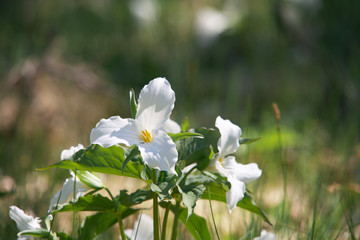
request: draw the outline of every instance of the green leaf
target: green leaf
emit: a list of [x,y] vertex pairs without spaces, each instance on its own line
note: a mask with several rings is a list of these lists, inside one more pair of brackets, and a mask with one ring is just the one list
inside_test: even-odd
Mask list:
[[130,177],[139,178],[142,170],[144,166],[137,162],[129,161],[123,170],[123,165],[126,157],[131,151],[127,149],[125,150],[119,146],[113,146],[108,148],[104,148],[99,145],[93,144],[86,148],[79,151],[73,155],[72,160],[64,160],[56,163],[48,167],[39,170],[46,170],[52,168],[59,168],[75,170],[82,170],[95,172],[99,172],[109,174],[121,175]]
[[[237,207],[239,207],[249,211],[258,215],[266,222],[272,225],[270,221],[265,213],[261,208],[257,206],[248,193],[245,193],[245,194],[244,198],[240,201],[238,202]],[[209,199],[209,190],[211,195],[211,200],[214,200],[226,203],[226,196],[225,192],[222,187],[219,186],[215,184],[210,184],[212,185],[207,186],[207,188],[202,196],[202,199]]]
[[201,196],[204,192],[206,188],[203,184],[199,184],[193,183],[191,184],[187,184],[180,187],[178,189],[182,196],[182,200],[184,205],[188,208],[187,217],[188,219],[192,214],[196,205],[196,201],[201,198]]
[[182,124],[181,125],[181,132],[189,131],[188,130],[189,128],[189,124],[188,119],[186,116]]
[[121,190],[119,195],[116,197],[114,198],[122,205],[128,207],[130,207],[134,205],[140,204],[145,201],[152,199],[153,195],[153,192],[149,190],[139,189],[134,192],[130,194],[127,193],[127,190]]
[[154,169],[155,177],[156,177],[156,181],[151,183],[151,191],[158,193],[160,199],[163,200],[166,199],[164,198],[171,199],[171,194],[173,189],[176,185],[176,180],[177,176],[176,175],[169,172],[164,171],[160,171],[156,169]]
[[137,112],[137,105],[135,97],[135,93],[133,89],[131,89],[129,93],[130,95],[130,105],[131,115],[134,120]]
[[181,139],[188,138],[203,138],[203,136],[202,135],[198,133],[186,132],[182,132],[180,133],[167,133],[172,139],[175,142]]
[[114,210],[115,212],[116,207],[114,203],[110,199],[99,194],[95,194],[97,195],[87,195],[83,197],[80,197],[76,202],[72,202],[67,204],[59,205],[57,209],[52,212],[53,213],[65,212],[72,211],[101,211]]
[[43,229],[40,229],[36,230],[25,230],[18,233],[18,235],[28,235],[41,238],[49,238],[50,235],[51,237],[51,233],[47,230]]
[[239,141],[240,144],[249,144],[257,141],[263,138],[261,137],[257,137],[259,138],[240,138]]
[[189,138],[181,139],[176,142],[179,155],[179,160],[185,160],[187,166],[193,163],[197,163],[197,167],[200,171],[205,168],[209,165],[213,153],[212,149],[215,149],[217,152],[217,142],[220,136],[220,132],[214,129],[199,128],[194,130],[195,133],[201,134],[205,138]]
[[[187,211],[186,208],[180,207],[177,213],[176,209],[177,211],[176,206],[172,205],[171,206],[170,210],[175,214],[175,213],[179,214],[179,218],[181,222],[185,225],[186,228],[193,237],[197,240],[207,240],[211,239],[211,236],[205,219],[195,214],[192,214],[188,219],[187,215]],[[162,207],[166,207],[166,205],[162,203],[160,204]]]
[[81,227],[79,236],[79,240],[86,240],[95,238],[97,236],[109,228],[113,225],[118,221],[116,214],[113,212],[105,211],[107,212],[100,212],[90,216],[86,217],[83,227]]
[[128,162],[140,154],[140,152],[137,146],[135,145],[131,150],[130,152],[125,159],[123,164],[122,166],[121,173],[122,171],[122,175]]

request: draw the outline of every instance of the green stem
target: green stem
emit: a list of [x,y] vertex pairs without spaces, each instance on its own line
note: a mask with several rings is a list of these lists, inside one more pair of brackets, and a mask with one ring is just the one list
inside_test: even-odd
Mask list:
[[176,203],[174,220],[173,224],[172,233],[171,239],[174,240],[176,240],[177,234],[177,228],[179,216],[180,200],[177,200]]
[[166,238],[166,232],[168,217],[171,206],[171,202],[168,202],[166,206],[165,214],[163,220],[162,229],[161,240],[165,240]]
[[73,195],[73,203],[74,201],[73,208],[73,229],[72,236],[73,234],[73,239],[77,239],[75,237],[76,230],[75,232],[76,226],[76,216],[75,201],[76,193],[76,189],[77,169],[75,169],[74,172],[74,178]]
[[115,199],[110,191],[107,187],[104,187],[104,188],[107,192],[116,206],[116,213],[119,225],[119,227],[121,238],[122,240],[126,240],[127,238],[124,231],[124,228],[122,220],[121,214],[122,213],[118,212],[118,204],[117,204]]
[[127,240],[127,238],[124,231],[124,227],[122,221],[121,213],[117,213],[117,215],[119,226],[121,238],[123,240]]
[[158,203],[158,196],[155,194],[154,193],[153,200],[153,217],[154,223],[153,228],[154,236],[154,240],[159,240],[159,220]]
[[220,240],[219,234],[217,228],[214,217],[212,206],[211,199],[211,194],[209,189],[208,193],[209,197],[209,202],[211,213],[212,218],[216,234],[218,239]]

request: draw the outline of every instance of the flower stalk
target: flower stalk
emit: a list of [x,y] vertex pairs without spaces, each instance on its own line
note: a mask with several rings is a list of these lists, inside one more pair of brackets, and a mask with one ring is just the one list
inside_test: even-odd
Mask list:
[[165,240],[166,238],[166,234],[167,224],[169,213],[171,206],[171,202],[167,202],[166,205],[166,207],[164,216],[163,220],[162,229],[161,240]]

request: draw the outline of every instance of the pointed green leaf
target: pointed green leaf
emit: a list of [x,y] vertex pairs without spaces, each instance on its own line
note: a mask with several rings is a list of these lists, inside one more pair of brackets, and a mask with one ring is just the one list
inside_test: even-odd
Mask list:
[[181,132],[189,131],[188,130],[189,128],[189,124],[188,119],[186,116],[182,124],[181,125]]
[[261,137],[257,137],[259,138],[240,138],[239,141],[240,144],[249,144],[257,141],[263,138]]
[[111,174],[127,176],[136,178],[140,178],[141,172],[144,166],[137,162],[131,161],[127,163],[123,170],[123,165],[125,160],[127,156],[131,151],[123,148],[119,146],[113,146],[108,148],[104,148],[98,145],[94,144],[86,148],[79,151],[73,155],[72,160],[64,160],[56,163],[48,167],[39,170],[44,170],[52,168],[59,168],[75,170],[81,170]]
[[65,212],[72,211],[100,211],[115,210],[116,208],[115,204],[110,199],[99,194],[95,194],[97,195],[87,195],[83,197],[81,197],[74,203],[72,202],[67,204],[59,205],[57,209],[52,212],[53,213]]
[[188,211],[187,214],[187,218],[189,218],[192,214],[196,205],[196,201],[201,198],[201,196],[204,192],[206,188],[203,184],[199,184],[191,183],[193,184],[189,184],[183,185],[184,186],[178,188],[179,192],[182,194],[182,198],[183,204],[187,207]]
[[176,178],[177,176],[169,172],[164,171],[160,171],[155,169],[154,171],[156,175],[156,183],[152,182],[150,187],[153,192],[156,192],[161,200],[166,199],[164,198],[171,199],[171,194],[173,189],[176,185]]
[[47,230],[43,229],[39,229],[37,230],[25,230],[18,233],[18,236],[24,235],[28,235],[41,238],[49,238],[50,235],[51,237],[51,233]]
[[[178,211],[180,221],[184,224],[186,228],[193,237],[197,240],[207,240],[212,239],[205,219],[193,213],[188,219],[187,215],[187,211],[186,208],[180,207]],[[172,204],[170,210],[175,214],[176,210],[176,207]],[[166,207],[166,205],[162,203],[160,204],[162,207]]]
[[152,199],[153,195],[153,192],[149,190],[139,189],[134,192],[130,194],[127,193],[127,190],[121,190],[119,195],[116,198],[117,201],[122,205],[128,207],[130,207],[134,205],[140,204],[145,201]]
[[[259,207],[256,204],[248,193],[245,193],[245,194],[244,198],[240,201],[238,202],[237,207],[239,207],[249,211],[258,215],[266,222],[272,225],[270,221],[264,211]],[[226,203],[226,195],[224,189],[219,186],[215,184],[210,184],[212,185],[207,186],[207,188],[202,196],[202,199],[209,199],[209,192],[208,194],[209,190],[211,195],[211,200],[214,200]]]
[[129,93],[130,97],[130,105],[131,115],[134,120],[137,113],[137,105],[135,97],[135,93],[133,89],[131,89]]
[[181,139],[176,142],[178,153],[179,151],[179,157],[178,155],[179,160],[185,160],[187,166],[193,163],[197,163],[197,168],[201,170],[207,167],[210,162],[212,153],[212,149],[217,150],[217,142],[220,136],[220,132],[214,129],[199,128],[194,130],[195,133],[201,134],[204,138],[189,138]]
[[135,145],[131,150],[130,152],[125,159],[123,164],[122,166],[121,173],[122,171],[122,175],[128,162],[140,154],[140,152],[137,146]]
[[116,223],[117,223],[118,220],[116,214],[113,212],[105,211],[107,212],[100,212],[90,216],[86,217],[83,227],[81,227],[79,236],[79,240],[84,240],[93,239]]
[[172,139],[175,142],[181,139],[188,138],[203,138],[203,136],[202,135],[198,133],[186,132],[182,132],[180,133],[167,133]]

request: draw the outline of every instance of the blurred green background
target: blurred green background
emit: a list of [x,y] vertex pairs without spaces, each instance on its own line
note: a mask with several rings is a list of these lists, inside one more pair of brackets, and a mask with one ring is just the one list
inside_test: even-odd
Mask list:
[[[49,200],[56,192],[65,178],[62,171],[38,172],[33,169],[46,166],[59,160],[61,150],[80,143],[87,146],[90,131],[100,119],[115,115],[129,118],[128,93],[131,87],[137,93],[152,79],[160,76],[168,79],[177,96],[172,118],[180,123],[187,116],[191,127],[214,127],[215,117],[220,115],[239,125],[245,137],[263,136],[262,140],[246,148],[238,155],[241,162],[257,162],[264,173],[256,185],[251,185],[259,202],[264,204],[275,224],[273,229],[257,220],[257,225],[251,225],[242,232],[226,233],[229,238],[243,236],[264,226],[286,239],[291,231],[299,238],[334,238],[345,239],[359,236],[360,213],[354,210],[359,207],[360,181],[360,145],[359,141],[360,111],[360,2],[356,0],[341,1],[329,0],[281,0],[173,1],[157,0],[113,1],[62,1],[21,0],[0,2],[0,167],[1,190],[0,236],[16,235],[16,227],[8,217],[8,206],[15,204],[40,216],[45,213]],[[270,189],[281,188],[282,182],[279,152],[286,163],[288,180],[287,218],[276,213],[279,202],[271,203]],[[280,106],[282,143],[279,148],[276,124],[271,106],[274,101]],[[291,198],[301,192],[298,202]],[[296,206],[302,210],[293,212]]]

